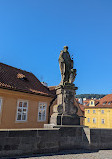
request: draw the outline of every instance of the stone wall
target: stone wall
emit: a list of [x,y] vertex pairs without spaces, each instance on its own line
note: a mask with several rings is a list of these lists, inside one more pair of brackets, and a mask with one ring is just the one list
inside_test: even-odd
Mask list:
[[45,129],[19,130],[1,130],[0,133],[0,157],[5,157],[3,156],[10,157],[28,155],[36,154],[41,153],[57,152],[61,150],[74,149],[112,149],[112,129],[90,129],[85,127],[79,126],[67,126],[59,127],[51,129],[43,128]]
[[112,149],[112,129],[90,129],[90,148],[93,149]]
[[58,129],[48,130],[44,129],[40,129],[36,130],[18,130],[0,131],[0,156],[8,156],[23,155],[37,153],[54,152],[58,151],[59,147],[58,136],[59,138],[59,133]]
[[44,129],[22,130],[4,130],[0,131],[0,156],[13,156],[24,155],[41,153],[56,152],[63,149],[69,149],[82,148],[85,146],[84,142],[88,142],[87,137],[86,139],[85,133],[82,126],[81,128],[80,126],[78,127],[66,127],[49,129],[42,128]]

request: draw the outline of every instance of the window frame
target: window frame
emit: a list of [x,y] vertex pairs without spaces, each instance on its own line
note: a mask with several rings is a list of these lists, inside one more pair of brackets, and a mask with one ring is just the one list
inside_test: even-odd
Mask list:
[[[20,99],[17,101],[17,106],[16,115],[16,122],[26,122],[28,118],[28,100],[24,100]],[[19,104],[20,102],[25,103],[26,102],[27,103],[27,107],[25,108],[26,110],[26,119],[24,120],[19,120],[17,119],[18,117],[18,108],[21,108],[22,108],[22,111],[21,116],[22,116],[23,112],[23,105],[22,103],[22,107],[19,107]],[[22,118],[22,117],[21,117],[21,118]]]
[[93,114],[97,113],[96,112],[96,110],[93,110]]
[[96,124],[96,118],[93,118],[93,123]]
[[[38,105],[38,114],[37,121],[40,122],[45,122],[46,120],[47,113],[46,115],[47,109],[47,102],[39,102]],[[42,113],[41,116],[41,121],[39,118],[39,111],[41,110],[45,110],[45,119],[43,121],[42,117]],[[43,109],[40,109],[40,104],[42,104],[42,108],[45,103],[45,109],[41,108]]]
[[1,115],[2,111],[3,99],[4,98],[0,97],[1,102],[0,109],[0,113]]
[[[105,119],[101,119],[101,124],[105,124]],[[103,122],[102,123],[102,121],[103,121]]]
[[87,122],[90,123],[90,118],[87,118]]
[[90,112],[89,108],[87,111],[88,115]]
[[104,114],[104,110],[101,110],[101,114]]
[[95,102],[91,101],[91,105],[95,104],[93,103]]

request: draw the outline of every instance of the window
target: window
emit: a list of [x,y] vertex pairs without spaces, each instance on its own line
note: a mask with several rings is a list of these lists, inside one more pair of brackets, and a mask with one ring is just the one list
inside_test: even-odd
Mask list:
[[0,112],[1,114],[2,104],[2,98],[0,98]]
[[96,113],[95,109],[94,111],[93,109],[93,113]]
[[104,105],[108,102],[104,101],[106,102],[103,102],[103,106]]
[[19,121],[26,121],[27,119],[28,103],[28,101],[24,101],[20,100],[19,102],[18,100],[17,112],[17,116],[16,120]]
[[38,121],[45,121],[46,119],[46,113],[47,103],[43,102],[39,102],[38,113]]
[[111,100],[109,103],[108,101],[108,105],[110,105],[112,102]]
[[91,105],[93,105],[93,101],[91,101]]
[[104,110],[101,110],[101,113],[104,114]]
[[104,119],[101,119],[101,123],[104,124],[105,123]]
[[87,118],[87,122],[90,122],[90,118]]
[[87,110],[88,113],[90,113],[90,110]]
[[93,123],[96,123],[96,118],[93,118]]
[[23,80],[24,81],[28,81],[27,77],[23,74],[18,73],[17,76],[17,78]]

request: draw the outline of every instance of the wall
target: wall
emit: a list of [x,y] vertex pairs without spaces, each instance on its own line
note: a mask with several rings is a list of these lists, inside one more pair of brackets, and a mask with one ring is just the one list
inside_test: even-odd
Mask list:
[[92,149],[112,149],[112,129],[90,129],[90,142],[91,140],[90,147]]
[[89,150],[96,149],[112,149],[112,129],[94,129],[84,128],[80,126],[67,126],[59,127],[58,125],[56,129],[56,127],[52,129],[48,129],[42,128],[44,129],[40,129],[12,130],[1,130],[0,133],[0,157],[9,157],[20,156],[36,154],[42,153],[57,152],[61,150],[76,149],[91,149]]
[[[4,129],[8,129],[25,128],[42,128],[46,122],[47,124],[48,122],[48,108],[50,103],[52,99],[53,98],[49,97],[37,95],[25,93],[14,91],[12,91],[4,89],[0,89],[0,97],[4,98],[3,99],[2,111],[0,117],[1,115],[0,128]],[[16,119],[17,107],[17,103],[18,99],[28,100],[28,116],[27,121],[23,122],[17,122]],[[46,120],[45,122],[38,122],[38,105],[39,101],[41,102],[45,102],[47,103]]]
[[83,130],[83,127],[63,127],[61,128],[45,129],[19,130],[1,130],[0,133],[0,155],[1,157],[5,156],[10,157],[21,155],[36,154],[40,153],[57,152],[60,150],[80,148],[84,148],[84,147],[88,146],[88,140],[85,134],[85,131],[87,130]]

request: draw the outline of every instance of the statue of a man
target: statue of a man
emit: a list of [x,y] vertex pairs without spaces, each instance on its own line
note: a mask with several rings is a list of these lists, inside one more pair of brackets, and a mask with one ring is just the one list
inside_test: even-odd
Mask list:
[[59,60],[60,69],[61,73],[61,83],[59,84],[71,83],[70,80],[71,71],[73,68],[73,60],[72,60],[68,51],[68,46],[64,46],[64,51],[63,49],[60,53]]

